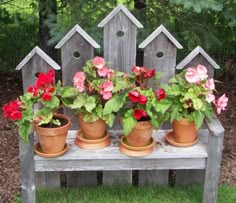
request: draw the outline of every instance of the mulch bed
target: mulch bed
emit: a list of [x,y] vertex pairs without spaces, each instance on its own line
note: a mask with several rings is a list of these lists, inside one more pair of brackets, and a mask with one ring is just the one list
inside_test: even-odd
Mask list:
[[[0,133],[1,131],[0,140],[0,202],[5,202],[3,203],[11,202],[12,198],[18,193],[20,193],[20,177],[19,154],[18,144],[17,131],[13,123],[4,119],[3,114],[2,107],[0,111]],[[227,112],[223,112],[223,114],[219,117],[226,131],[225,134],[223,154],[221,172],[220,183],[224,183],[231,184],[236,186],[236,127],[235,123],[236,119],[236,84],[235,80],[226,78],[221,78],[222,83],[217,84],[219,93],[225,92],[230,99],[228,110]],[[16,74],[6,74],[0,73],[0,104],[1,108],[3,105],[11,100],[16,99],[17,95],[22,95],[22,89],[20,73]]]

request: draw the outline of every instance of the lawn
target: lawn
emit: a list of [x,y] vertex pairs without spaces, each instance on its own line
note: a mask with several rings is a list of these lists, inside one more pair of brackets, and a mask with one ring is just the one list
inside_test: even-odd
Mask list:
[[[84,187],[80,189],[75,188],[51,189],[45,189],[37,190],[37,202],[50,203],[127,203],[125,202],[132,203],[200,203],[202,200],[202,194],[203,188],[200,186],[176,187],[168,187],[164,186],[156,187],[152,186],[140,187],[129,186],[119,187],[110,187],[98,186],[100,187],[88,188]],[[236,203],[236,186],[222,185],[219,187],[218,200],[219,203]],[[13,203],[20,203],[21,201],[18,196]]]

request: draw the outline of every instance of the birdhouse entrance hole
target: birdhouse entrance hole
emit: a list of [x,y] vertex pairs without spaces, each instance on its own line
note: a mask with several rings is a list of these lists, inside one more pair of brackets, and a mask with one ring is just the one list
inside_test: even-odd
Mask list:
[[76,59],[79,59],[81,55],[80,54],[78,51],[76,51],[73,53],[73,57]]
[[123,37],[124,35],[124,31],[119,31],[115,34],[119,37]]
[[35,77],[38,78],[40,73],[41,72],[37,72],[36,74],[35,72]]
[[157,58],[161,58],[165,55],[164,54],[163,52],[157,52],[157,55],[156,53]]

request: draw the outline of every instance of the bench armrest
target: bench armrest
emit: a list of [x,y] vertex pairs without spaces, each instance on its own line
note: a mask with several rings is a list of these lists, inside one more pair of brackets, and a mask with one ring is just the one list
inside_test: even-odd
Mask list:
[[209,130],[210,134],[210,135],[217,136],[224,136],[224,131],[225,131],[219,120],[215,114],[214,115],[212,118],[213,119],[207,119],[206,117],[205,122],[205,123]]

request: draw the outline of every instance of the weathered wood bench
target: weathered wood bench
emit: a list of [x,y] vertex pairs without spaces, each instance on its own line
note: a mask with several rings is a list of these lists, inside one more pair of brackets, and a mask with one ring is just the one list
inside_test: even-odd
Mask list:
[[[25,144],[21,139],[20,141],[21,180],[22,196],[23,202],[28,203],[32,203],[36,202],[35,191],[35,186],[54,187],[60,187],[61,183],[60,176],[60,172],[66,172],[67,180],[67,186],[97,185],[97,171],[102,171],[102,181],[104,185],[125,184],[132,184],[132,170],[139,170],[138,177],[139,185],[152,184],[168,184],[169,170],[176,170],[176,184],[180,184],[201,183],[204,179],[204,188],[203,203],[212,203],[217,202],[217,193],[223,142],[224,130],[217,118],[205,122],[207,128],[199,130],[199,140],[197,144],[193,146],[185,148],[175,147],[169,145],[165,142],[164,135],[168,130],[159,130],[153,132],[153,136],[157,142],[153,153],[145,157],[138,158],[126,156],[120,153],[118,145],[121,132],[121,128],[117,121],[113,128],[109,131],[112,138],[111,145],[106,148],[98,150],[86,150],[78,148],[74,143],[74,138],[79,127],[76,116],[72,112],[65,108],[64,112],[72,118],[72,126],[68,136],[67,142],[70,146],[69,151],[62,156],[55,158],[44,158],[34,155],[34,131],[30,136],[30,144]],[[167,82],[175,73],[175,69],[179,69],[200,64],[206,65],[211,77],[214,73],[214,68],[220,68],[200,46],[195,49],[176,66],[176,59],[177,49],[183,48],[178,41],[171,35],[165,27],[161,25],[145,40],[138,46],[144,49],[144,60],[143,64],[138,64],[164,72],[165,76],[160,82]],[[137,28],[142,28],[142,26],[137,20],[123,5],[118,5],[99,25],[99,27],[104,27],[104,46],[103,54],[106,60],[112,62],[114,66],[121,70],[129,72],[135,63],[136,57],[136,38]],[[57,45],[56,48],[61,48],[62,74],[62,81],[64,85],[72,85],[72,78],[76,71],[82,68],[87,60],[94,57],[94,48],[100,47],[80,26],[75,25]],[[29,85],[35,82],[37,73],[41,71],[47,71],[50,67],[59,70],[60,66],[55,62],[38,47],[35,47],[23,60],[16,68],[18,70],[22,69],[23,84],[24,92],[26,92]],[[77,58],[77,51],[81,55]]]

